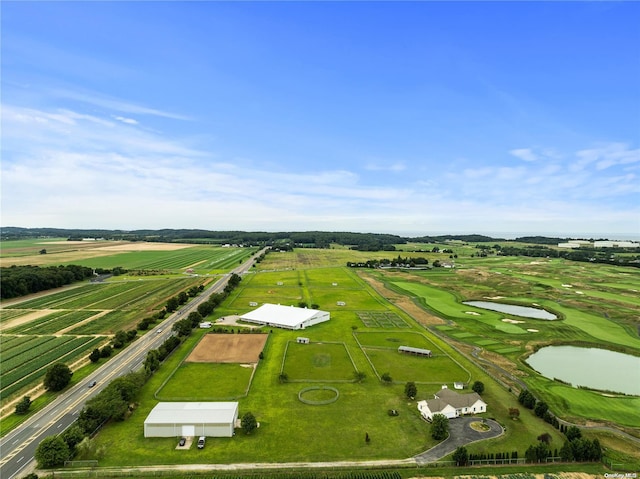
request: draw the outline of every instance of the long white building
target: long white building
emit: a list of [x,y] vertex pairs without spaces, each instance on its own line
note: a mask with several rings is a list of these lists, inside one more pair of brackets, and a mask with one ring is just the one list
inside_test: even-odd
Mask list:
[[199,436],[218,437],[233,437],[235,424],[238,417],[238,402],[160,402],[152,410],[144,421],[144,437],[195,437]]
[[266,303],[258,308],[245,314],[240,317],[241,320],[253,323],[287,329],[304,329],[307,327],[330,320],[330,313],[325,311],[291,306],[285,306]]

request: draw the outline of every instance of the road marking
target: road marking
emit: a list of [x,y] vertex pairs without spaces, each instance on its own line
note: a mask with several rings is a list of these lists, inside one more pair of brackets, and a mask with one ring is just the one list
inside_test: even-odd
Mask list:
[[24,459],[24,456],[20,457],[16,462],[18,462],[18,463]]
[[12,444],[12,445],[18,443],[19,441],[19,439],[16,439]]

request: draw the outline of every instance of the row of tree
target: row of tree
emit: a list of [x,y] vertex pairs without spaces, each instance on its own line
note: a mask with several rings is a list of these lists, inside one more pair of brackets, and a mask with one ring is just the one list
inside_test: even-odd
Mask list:
[[94,271],[90,268],[74,265],[44,267],[34,266],[17,266],[13,266],[0,268],[0,294],[2,299],[14,298],[63,286],[92,277]]

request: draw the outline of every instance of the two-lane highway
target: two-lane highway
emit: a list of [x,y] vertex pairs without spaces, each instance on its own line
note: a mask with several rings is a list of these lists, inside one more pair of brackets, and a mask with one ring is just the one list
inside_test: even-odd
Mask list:
[[[13,479],[33,461],[35,451],[39,443],[46,437],[61,433],[76,420],[85,403],[100,392],[113,379],[140,368],[149,350],[156,349],[172,334],[171,328],[175,322],[185,317],[192,311],[196,310],[199,304],[207,300],[211,294],[222,291],[233,273],[241,275],[247,272],[254,264],[254,258],[264,251],[260,251],[231,272],[217,281],[209,288],[166,319],[154,329],[132,343],[117,355],[109,360],[88,379],[65,392],[10,433],[0,440],[0,478]],[[89,383],[96,380],[96,385],[90,388]],[[160,328],[162,333],[156,333]]]

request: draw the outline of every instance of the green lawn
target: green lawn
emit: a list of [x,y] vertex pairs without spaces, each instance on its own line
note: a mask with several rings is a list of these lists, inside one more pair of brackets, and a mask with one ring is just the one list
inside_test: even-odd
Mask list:
[[205,363],[183,363],[156,393],[157,399],[164,401],[221,401],[230,400],[242,397],[247,393],[253,371],[252,367],[243,366],[239,364]]

